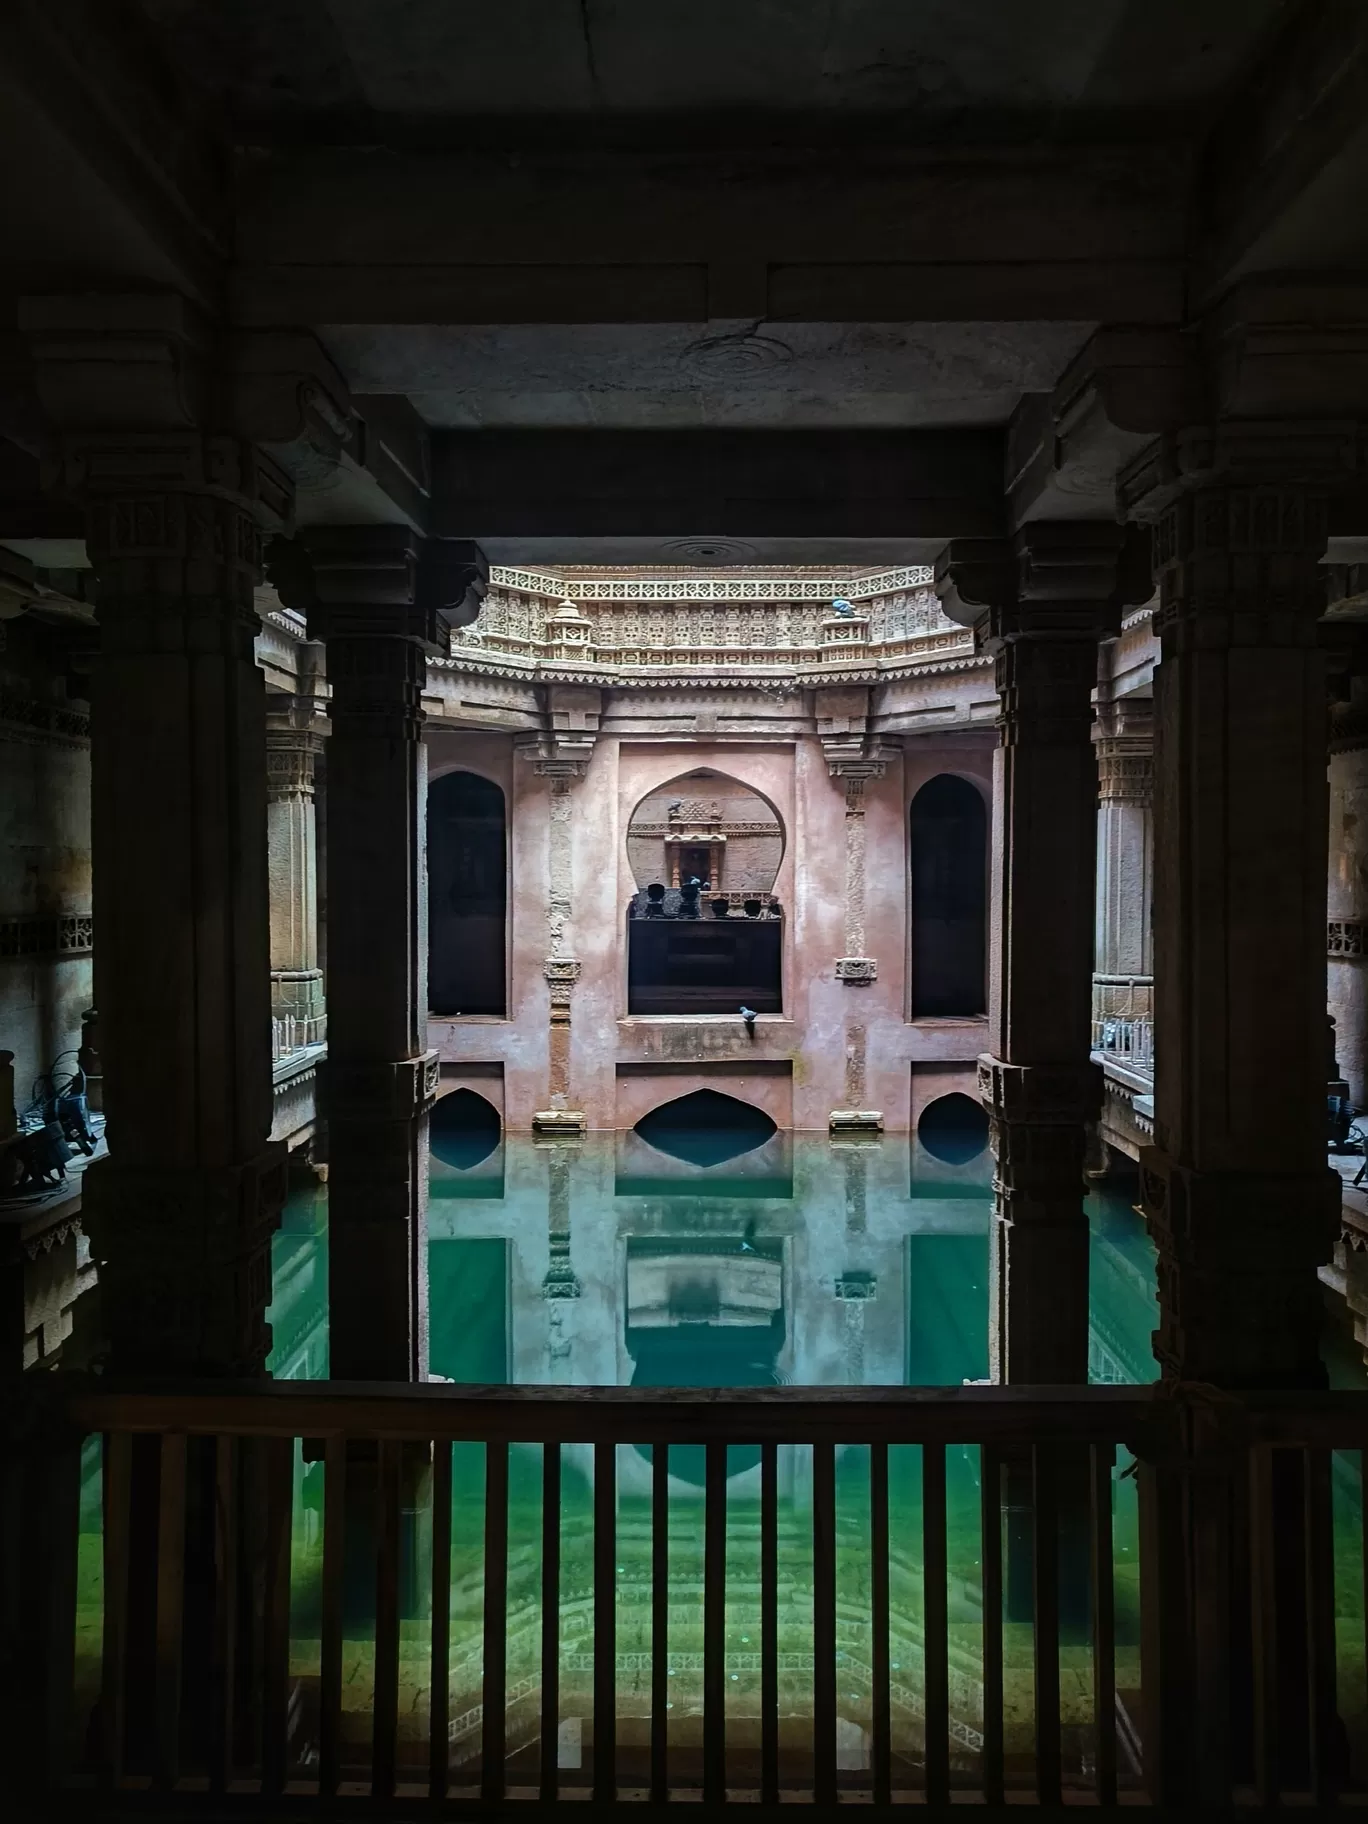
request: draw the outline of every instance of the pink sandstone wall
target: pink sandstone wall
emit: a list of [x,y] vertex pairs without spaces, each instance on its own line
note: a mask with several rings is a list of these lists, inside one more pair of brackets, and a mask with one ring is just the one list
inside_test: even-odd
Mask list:
[[[907,813],[912,795],[930,776],[952,770],[991,793],[992,734],[912,740],[865,792],[865,953],[878,959],[878,978],[867,986],[849,986],[835,977],[835,961],[845,953],[846,805],[844,780],[832,779],[817,737],[753,746],[722,741],[596,742],[584,779],[571,783],[571,914],[562,949],[582,966],[571,1000],[570,1105],[584,1110],[590,1129],[612,1130],[663,1102],[708,1083],[762,1106],[782,1125],[825,1132],[832,1109],[853,1105],[881,1109],[887,1129],[905,1132],[913,1120],[913,1065],[948,1064],[971,1086],[973,1061],[986,1044],[984,1020],[908,1022]],[[775,888],[787,915],[782,1015],[760,1017],[753,1037],[731,1017],[626,1016],[625,907],[635,887],[625,840],[631,813],[646,795],[703,765],[724,774],[772,804],[786,835]],[[465,766],[501,784],[511,809],[508,1020],[442,1019],[430,1023],[430,1040],[447,1064],[501,1064],[504,1118],[511,1131],[527,1130],[549,1095],[549,993],[543,971],[549,945],[547,907],[551,796],[549,782],[514,755],[512,734],[437,732],[430,739],[430,777]]]

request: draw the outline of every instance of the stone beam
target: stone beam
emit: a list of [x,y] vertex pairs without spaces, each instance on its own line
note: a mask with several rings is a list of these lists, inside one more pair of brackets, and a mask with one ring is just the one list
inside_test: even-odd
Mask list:
[[1002,437],[994,430],[961,431],[783,432],[490,431],[433,433],[432,531],[440,537],[510,538],[731,535],[746,538],[931,538],[994,536],[1002,527]]
[[1196,245],[1192,270],[1192,303],[1203,309],[1246,274],[1313,266],[1323,269],[1362,267],[1368,246],[1361,200],[1368,177],[1368,12],[1354,3],[1293,8],[1286,28],[1215,128],[1205,152],[1197,218],[1212,228]]
[[1186,155],[1162,148],[1030,148],[1002,157],[907,150],[684,154],[534,153],[522,157],[338,147],[263,153],[240,169],[238,258],[231,289],[232,309],[240,323],[380,324],[749,320],[800,321],[1075,321],[1176,322],[1182,314]]

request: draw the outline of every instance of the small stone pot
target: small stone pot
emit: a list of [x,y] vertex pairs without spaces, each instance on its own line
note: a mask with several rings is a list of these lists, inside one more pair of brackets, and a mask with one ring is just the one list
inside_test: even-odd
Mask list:
[[730,903],[728,899],[721,897],[710,900],[710,907],[714,918],[721,919],[727,917],[730,909]]

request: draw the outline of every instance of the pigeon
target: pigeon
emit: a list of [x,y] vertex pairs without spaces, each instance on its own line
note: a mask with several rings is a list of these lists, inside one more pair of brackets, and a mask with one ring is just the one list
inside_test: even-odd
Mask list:
[[753,1031],[757,1017],[756,1012],[743,1005],[740,1009],[740,1014],[749,1031]]

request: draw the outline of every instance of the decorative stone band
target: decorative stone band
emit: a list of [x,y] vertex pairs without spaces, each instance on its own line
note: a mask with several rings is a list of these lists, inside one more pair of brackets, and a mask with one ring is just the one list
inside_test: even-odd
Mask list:
[[1368,929],[1368,920],[1348,918],[1327,920],[1327,958],[1358,959],[1368,954],[1365,944],[1365,933]]
[[983,1054],[978,1062],[978,1089],[992,1120],[1009,1124],[1076,1126],[1096,1120],[1103,1101],[1103,1073],[1100,1065],[1090,1060],[1074,1064],[1011,1064]]
[[30,914],[0,919],[0,958],[89,955],[93,950],[93,917],[89,914]]
[[350,1065],[329,1059],[324,1067],[327,1113],[332,1122],[402,1121],[416,1119],[434,1100],[439,1085],[440,1065],[438,1052],[432,1050],[413,1058],[371,1065]]
[[784,602],[802,600],[828,603],[835,598],[862,600],[897,591],[927,587],[933,578],[930,566],[911,566],[850,576],[733,574],[699,578],[696,574],[647,578],[635,574],[615,575],[609,572],[587,577],[569,577],[554,572],[491,566],[489,574],[490,589],[515,591],[538,597],[640,603],[653,601],[725,603],[731,601]]
[[8,693],[0,693],[0,740],[31,745],[48,745],[68,747],[83,747],[89,743],[91,731],[90,715],[60,703],[54,703]]
[[1152,752],[1129,740],[1104,738],[1095,743],[1098,765],[1098,794],[1100,803],[1126,805],[1142,809],[1152,808],[1154,765]]
[[849,985],[869,985],[877,979],[877,960],[871,957],[859,956],[847,956],[836,959],[835,974],[837,979]]

